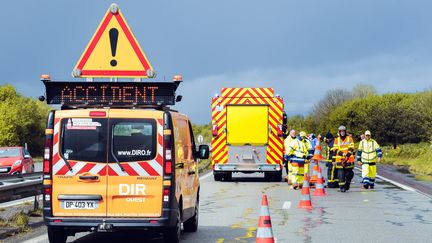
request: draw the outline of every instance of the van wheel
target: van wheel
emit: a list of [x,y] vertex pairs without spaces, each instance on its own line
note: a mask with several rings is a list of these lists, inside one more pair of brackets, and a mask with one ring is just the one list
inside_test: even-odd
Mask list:
[[222,179],[222,175],[219,173],[214,172],[214,180],[217,181],[221,181]]
[[197,196],[197,200],[196,202],[194,216],[189,219],[183,223],[184,230],[187,232],[196,232],[198,228],[199,212],[199,200]]
[[67,237],[66,233],[63,229],[59,228],[48,227],[48,238],[50,243],[65,243],[67,239]]
[[173,227],[168,228],[164,236],[164,242],[169,243],[179,243],[180,241],[181,228],[181,224],[180,213],[177,213],[177,216],[176,225]]

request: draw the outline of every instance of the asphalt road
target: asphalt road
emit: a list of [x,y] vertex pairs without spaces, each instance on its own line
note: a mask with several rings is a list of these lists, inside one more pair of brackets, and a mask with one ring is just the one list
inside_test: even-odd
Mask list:
[[[312,197],[313,210],[309,211],[297,208],[300,197],[300,191],[291,191],[285,183],[265,182],[260,174],[235,175],[232,182],[214,182],[211,175],[201,179],[201,201],[199,231],[195,233],[186,233],[182,235],[183,242],[254,242],[262,193],[266,193],[268,197],[273,230],[277,242],[427,242],[431,242],[432,230],[432,199],[414,191],[402,189],[382,180],[378,180],[374,190],[365,190],[360,187],[360,178],[357,171],[351,190],[346,193],[341,193],[334,189],[327,189],[328,197]],[[67,242],[163,242],[161,238],[157,235],[98,233],[91,234],[80,234],[74,237],[69,237]],[[40,227],[31,233],[8,239],[6,242],[47,242],[46,227]]]

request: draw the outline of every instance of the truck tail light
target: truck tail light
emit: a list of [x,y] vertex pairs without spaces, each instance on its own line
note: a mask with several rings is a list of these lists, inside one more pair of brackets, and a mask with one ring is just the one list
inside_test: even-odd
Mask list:
[[218,133],[218,129],[217,124],[213,123],[215,124],[212,124],[212,136],[215,137],[216,137]]
[[280,137],[284,136],[283,135],[283,128],[282,124],[278,124],[277,129],[277,135]]

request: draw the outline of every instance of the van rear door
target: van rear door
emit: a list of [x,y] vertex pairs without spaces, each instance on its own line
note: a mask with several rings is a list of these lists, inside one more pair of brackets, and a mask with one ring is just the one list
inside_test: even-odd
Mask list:
[[[52,205],[53,215],[67,217],[67,216],[104,217],[106,216],[107,203],[106,198],[106,188],[107,180],[106,175],[108,135],[108,119],[105,117],[94,118],[90,117],[91,110],[70,110],[56,112],[56,117],[54,123],[53,158],[52,172],[53,178],[53,186]],[[104,110],[103,115],[109,112]]]
[[163,169],[163,154],[162,147],[163,139],[162,112],[141,110],[111,110],[109,122],[109,144],[107,194],[108,198],[107,217],[160,217],[162,213]]

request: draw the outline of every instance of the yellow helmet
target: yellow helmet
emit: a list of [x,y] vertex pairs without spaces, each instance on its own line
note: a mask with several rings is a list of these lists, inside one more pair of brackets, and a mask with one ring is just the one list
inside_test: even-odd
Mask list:
[[307,137],[307,136],[306,132],[302,131],[299,133],[300,137]]

